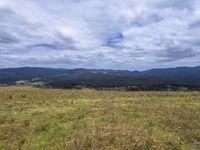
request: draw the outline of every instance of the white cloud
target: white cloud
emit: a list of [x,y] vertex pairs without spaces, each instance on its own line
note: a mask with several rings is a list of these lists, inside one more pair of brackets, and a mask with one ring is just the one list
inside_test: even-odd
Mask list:
[[95,0],[56,0],[51,1],[47,0],[1,0],[0,3],[0,61],[1,67],[20,66],[68,67],[69,68],[79,67],[96,68],[133,69],[146,69],[154,67],[170,67],[186,65],[192,66],[199,65],[200,31],[200,2],[197,0],[184,1],[178,0],[143,0],[139,1],[135,0],[111,0],[107,1]]

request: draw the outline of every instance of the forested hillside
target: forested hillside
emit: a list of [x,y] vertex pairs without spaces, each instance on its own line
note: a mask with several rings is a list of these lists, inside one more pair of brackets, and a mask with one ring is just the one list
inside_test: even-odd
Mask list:
[[45,86],[49,87],[62,88],[71,88],[79,86],[85,87],[102,88],[112,88],[123,87],[130,90],[160,90],[164,89],[164,90],[168,89],[177,90],[181,88],[185,88],[194,90],[199,89],[200,85],[200,67],[183,67],[175,68],[159,69],[155,69],[144,71],[134,71],[120,70],[86,69],[62,69],[40,68],[34,68],[26,67],[24,68],[0,69],[0,83],[3,84],[13,85],[19,83],[22,81],[26,81],[26,83],[39,82],[43,82]]

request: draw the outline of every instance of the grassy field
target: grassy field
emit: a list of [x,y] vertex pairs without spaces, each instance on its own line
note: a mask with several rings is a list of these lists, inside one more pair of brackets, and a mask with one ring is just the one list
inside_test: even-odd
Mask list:
[[64,90],[42,89],[27,87],[0,87],[0,149],[4,150],[44,150],[121,150],[155,150],[174,150],[178,149],[188,150],[192,149],[196,150],[200,149],[200,92],[134,92],[112,91],[99,91],[87,89],[81,90]]

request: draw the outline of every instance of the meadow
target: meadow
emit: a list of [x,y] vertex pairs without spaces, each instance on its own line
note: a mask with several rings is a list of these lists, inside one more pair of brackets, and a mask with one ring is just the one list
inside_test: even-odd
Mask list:
[[0,149],[3,150],[166,150],[196,150],[200,149],[200,92],[137,92],[115,91],[98,91],[93,89],[71,90],[49,89],[43,89],[28,87],[0,87]]

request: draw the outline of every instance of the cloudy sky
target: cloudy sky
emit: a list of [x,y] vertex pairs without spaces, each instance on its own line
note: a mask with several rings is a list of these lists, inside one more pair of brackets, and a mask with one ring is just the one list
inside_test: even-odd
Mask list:
[[0,68],[29,66],[40,67],[77,68],[83,67],[86,68],[102,68],[140,70],[155,68],[183,66],[196,66],[200,65],[200,0],[0,0]]

